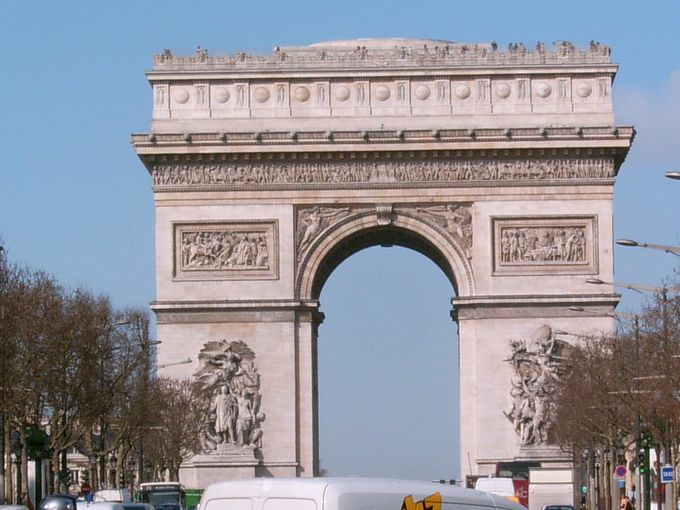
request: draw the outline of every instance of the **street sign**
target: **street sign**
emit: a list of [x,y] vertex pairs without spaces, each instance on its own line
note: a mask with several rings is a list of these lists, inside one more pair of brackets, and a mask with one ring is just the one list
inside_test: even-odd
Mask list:
[[661,472],[662,478],[661,482],[665,484],[674,482],[674,471],[672,466],[668,465],[663,465],[662,468]]
[[617,487],[618,489],[622,489],[625,488],[625,480],[623,479],[617,479]]
[[623,465],[617,465],[615,469],[615,473],[617,478],[620,479],[624,479],[626,475],[627,471],[627,468]]

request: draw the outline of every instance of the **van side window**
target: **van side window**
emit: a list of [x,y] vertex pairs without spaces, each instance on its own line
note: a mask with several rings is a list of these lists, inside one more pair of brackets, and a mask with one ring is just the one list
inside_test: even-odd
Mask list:
[[208,501],[205,510],[253,510],[255,507],[255,501],[250,498],[221,498],[217,499],[212,499]]
[[314,500],[293,498],[269,498],[264,501],[264,503],[261,510],[316,510],[316,503]]

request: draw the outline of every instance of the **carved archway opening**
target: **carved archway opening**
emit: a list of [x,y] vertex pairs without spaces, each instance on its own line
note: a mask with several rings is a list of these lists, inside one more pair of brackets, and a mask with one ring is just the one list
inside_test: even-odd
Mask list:
[[320,264],[316,272],[312,287],[312,295],[314,299],[319,299],[323,286],[334,270],[344,261],[355,253],[374,246],[381,246],[385,247],[396,246],[411,249],[422,254],[434,262],[443,272],[451,284],[455,292],[457,292],[456,281],[450,265],[443,254],[435,247],[433,243],[421,235],[403,228],[392,226],[378,226],[362,230],[352,234],[333,247]]
[[323,285],[336,267],[351,255],[371,246],[399,246],[417,251],[433,261],[444,273],[451,284],[456,296],[468,296],[473,292],[474,284],[470,259],[466,255],[466,251],[446,230],[418,215],[407,211],[401,211],[390,216],[390,221],[383,224],[376,223],[375,217],[366,212],[352,216],[326,229],[310,245],[307,250],[299,255],[296,287],[298,296],[304,300],[318,301]]
[[[315,346],[315,385],[317,389],[318,465],[334,477],[347,475],[409,477],[427,476],[438,477],[440,472],[458,473],[460,413],[457,396],[459,389],[459,351],[457,329],[449,314],[453,283],[452,278],[434,258],[431,246],[422,246],[423,240],[402,229],[367,229],[364,235],[357,234],[336,248],[326,259],[318,302],[325,318],[318,328]],[[381,452],[399,448],[407,461],[402,467],[386,462]],[[360,438],[361,448],[350,457],[345,454],[347,438]],[[370,401],[388,403],[380,414],[371,413],[368,405]],[[422,420],[427,434],[413,434],[413,421]],[[342,384],[337,384],[339,372],[347,372]],[[429,451],[427,463],[422,458],[422,451]],[[426,417],[437,417],[432,424]]]

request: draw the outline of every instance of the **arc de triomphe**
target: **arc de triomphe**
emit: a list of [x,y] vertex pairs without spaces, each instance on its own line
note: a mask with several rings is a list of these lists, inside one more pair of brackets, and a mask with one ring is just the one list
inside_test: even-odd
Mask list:
[[[499,462],[563,466],[570,461],[550,442],[551,388],[564,369],[563,351],[570,340],[560,330],[578,333],[611,328],[617,297],[611,288],[586,285],[588,276],[612,281],[612,199],[614,180],[635,135],[632,127],[615,126],[611,89],[616,70],[608,48],[594,42],[584,50],[565,43],[528,50],[515,43],[503,52],[493,44],[461,44],[442,41],[389,39],[348,41],[276,49],[271,56],[236,55],[212,56],[200,49],[188,58],[166,51],[156,56],[148,77],[154,94],[151,133],[132,135],[132,143],[152,177],[156,212],[157,298],[153,305],[162,344],[158,362],[163,365],[190,356],[195,362],[166,369],[167,375],[196,379],[206,395],[200,449],[182,467],[181,476],[186,485],[200,487],[219,479],[249,476],[312,476],[318,469],[316,342],[321,315],[318,298],[325,281],[337,265],[361,248],[390,243],[415,249],[435,261],[457,290],[452,303],[460,338],[459,371],[461,420],[461,466],[464,474],[490,474]],[[568,309],[575,304],[592,312],[580,315]]]

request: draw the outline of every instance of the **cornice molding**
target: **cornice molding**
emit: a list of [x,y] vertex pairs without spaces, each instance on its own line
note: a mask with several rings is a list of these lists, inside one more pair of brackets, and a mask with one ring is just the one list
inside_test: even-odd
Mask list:
[[456,129],[416,130],[292,131],[209,132],[193,133],[136,133],[131,136],[131,143],[142,157],[154,154],[186,153],[187,149],[217,149],[209,152],[223,152],[229,148],[249,152],[250,147],[259,152],[269,152],[273,150],[292,152],[301,146],[306,151],[328,151],[341,150],[348,145],[359,151],[356,145],[366,146],[366,150],[384,150],[384,147],[375,147],[390,144],[389,150],[423,150],[426,143],[428,150],[488,150],[488,142],[509,146],[513,149],[522,147],[547,150],[576,143],[581,147],[629,147],[635,135],[635,129],[631,126],[588,126],[584,127],[551,127]]
[[571,306],[584,304],[594,307],[615,307],[621,298],[620,294],[605,293],[601,294],[580,294],[562,293],[553,295],[549,294],[505,295],[478,295],[466,297],[455,297],[450,301],[454,307],[459,309],[470,308],[484,308],[542,306],[557,306],[564,307],[565,312],[571,316],[585,317],[582,313],[572,311],[567,308]]
[[151,309],[156,312],[175,311],[218,311],[233,310],[237,311],[250,310],[279,310],[283,311],[290,310],[303,310],[307,311],[318,310],[319,306],[319,302],[315,300],[302,300],[292,299],[270,300],[200,300],[182,301],[178,300],[166,301],[154,301],[151,305]]

